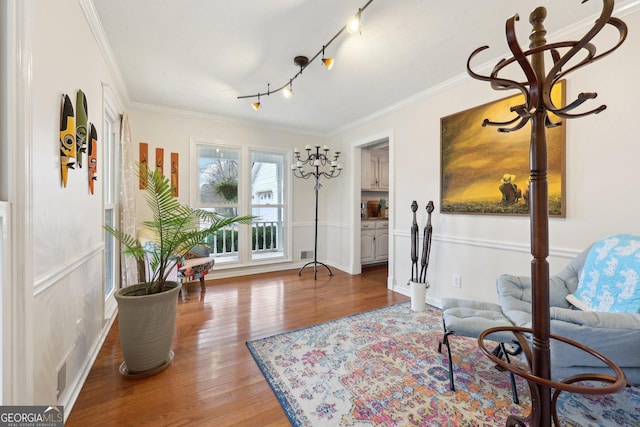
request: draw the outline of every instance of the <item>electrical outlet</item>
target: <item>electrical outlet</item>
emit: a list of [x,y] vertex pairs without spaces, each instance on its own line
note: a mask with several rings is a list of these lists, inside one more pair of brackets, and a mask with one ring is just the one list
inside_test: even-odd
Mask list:
[[461,288],[461,275],[459,274],[454,274],[452,278],[452,286],[457,288]]

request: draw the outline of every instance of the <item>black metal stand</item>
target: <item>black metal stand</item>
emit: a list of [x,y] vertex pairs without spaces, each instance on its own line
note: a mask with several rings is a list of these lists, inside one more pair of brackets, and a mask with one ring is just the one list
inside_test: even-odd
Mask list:
[[[314,245],[314,259],[300,268],[297,275],[301,275],[303,270],[309,265],[313,265],[314,269],[314,280],[317,280],[317,274],[318,264],[323,266],[329,271],[329,276],[333,276],[331,269],[324,263],[317,261],[318,237],[318,200],[320,185],[319,178],[323,176],[328,179],[334,178],[340,175],[342,168],[337,162],[340,152],[336,152],[332,161],[327,156],[329,149],[326,145],[323,148],[324,153],[320,153],[320,145],[315,146],[316,152],[312,154],[310,145],[306,146],[307,156],[307,160],[301,160],[298,148],[294,149],[294,155],[296,159],[296,164],[291,167],[295,177],[307,179],[313,176],[315,179],[314,192],[315,190],[315,222]],[[320,166],[330,166],[329,171],[320,172]],[[311,166],[312,170],[308,172],[302,171],[305,165]]]

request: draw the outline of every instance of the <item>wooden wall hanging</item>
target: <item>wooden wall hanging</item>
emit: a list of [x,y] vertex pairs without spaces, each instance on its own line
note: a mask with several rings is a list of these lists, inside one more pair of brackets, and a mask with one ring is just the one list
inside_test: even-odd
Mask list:
[[74,169],[76,153],[75,122],[74,112],[72,102],[67,94],[62,94],[60,132],[60,157],[61,179],[63,187],[67,187],[68,173],[68,169]]
[[88,121],[88,109],[86,97],[82,90],[78,90],[76,98],[76,158],[78,167],[82,169],[83,161],[83,153],[87,151],[88,138],[89,134]]
[[156,168],[161,173],[159,174],[164,175],[164,168],[163,170],[164,162],[164,149],[162,148],[156,148],[156,158],[155,162]]
[[179,195],[178,186],[179,188],[179,153],[171,153],[171,181],[172,193],[175,198]]
[[88,180],[90,193],[94,194],[95,181],[97,181],[97,132],[95,127],[93,123],[89,123],[89,130],[88,158]]
[[[148,143],[142,142],[139,145],[139,164],[141,170],[148,168]],[[140,173],[139,184],[139,189],[146,189],[146,177],[145,179],[146,174]]]

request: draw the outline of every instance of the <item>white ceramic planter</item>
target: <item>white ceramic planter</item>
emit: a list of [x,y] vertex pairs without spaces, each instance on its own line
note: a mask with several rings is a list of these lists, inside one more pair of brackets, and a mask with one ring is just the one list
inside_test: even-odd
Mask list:
[[426,307],[426,291],[429,286],[429,283],[421,283],[410,281],[411,297],[411,308],[413,311],[420,312],[425,311]]

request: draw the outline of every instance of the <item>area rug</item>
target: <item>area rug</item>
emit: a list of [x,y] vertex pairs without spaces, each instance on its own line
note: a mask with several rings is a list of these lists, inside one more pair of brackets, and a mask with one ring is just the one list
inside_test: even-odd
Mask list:
[[[454,365],[456,391],[450,391],[446,352],[438,353],[438,343],[442,335],[441,311],[432,307],[421,313],[411,311],[409,303],[401,303],[310,327],[248,342],[247,346],[282,406],[293,426],[502,426],[510,414],[524,415],[530,412],[529,390],[522,379],[516,379],[521,404],[513,403],[508,373],[498,370],[479,349],[476,340],[463,337],[452,337],[451,346]],[[558,406],[563,425],[577,427],[607,426],[612,425],[640,427],[640,391],[636,388],[628,388],[621,392],[607,397],[561,395]]]

